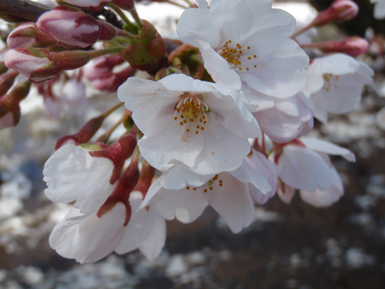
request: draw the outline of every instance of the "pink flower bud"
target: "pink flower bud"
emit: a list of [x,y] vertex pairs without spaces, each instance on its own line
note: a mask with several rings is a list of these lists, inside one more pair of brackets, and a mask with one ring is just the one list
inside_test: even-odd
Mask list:
[[330,8],[331,9],[332,9],[335,14],[338,18],[337,21],[348,21],[356,17],[359,11],[359,7],[354,1],[350,0],[338,0],[334,2],[333,2]]
[[356,17],[359,11],[359,7],[354,1],[350,0],[337,0],[333,2],[329,8],[319,13],[312,23],[314,27],[319,27],[334,21],[341,22],[348,21]]
[[35,23],[29,22],[31,23],[24,23],[20,25],[16,28],[12,30],[7,39],[7,44],[10,49],[26,46],[34,45],[35,46],[45,47],[56,44],[58,42],[48,35],[44,33],[37,28]]
[[7,52],[5,58],[5,62],[8,67],[13,69],[17,71],[28,78],[33,81],[39,82],[54,78],[56,75],[55,73],[33,77],[33,73],[38,70],[53,65],[53,62],[46,57],[42,56],[43,57],[39,57],[29,54],[23,52],[25,51],[19,51],[20,48],[16,49],[13,49]]
[[318,44],[318,45],[317,49],[318,48],[324,52],[341,52],[349,55],[355,57],[362,54],[367,53],[369,48],[369,44],[365,39],[358,37],[350,37],[345,40],[340,42],[336,41],[322,43]]
[[58,6],[52,10],[41,15],[36,23],[38,28],[58,41],[68,45],[78,46],[84,48],[90,46],[98,40],[100,33],[100,28],[96,20],[90,15],[86,14],[80,10],[66,6]]
[[95,79],[92,82],[92,86],[97,89],[101,91],[104,91],[113,92],[117,90],[119,86],[127,80],[127,78],[134,75],[136,71],[136,69],[130,66],[120,72],[116,73],[110,73],[103,77]]
[[84,76],[89,80],[92,81],[96,79],[104,77],[108,74],[112,73],[112,69],[116,66],[122,64],[125,60],[119,56],[115,55],[107,55],[105,56],[99,57],[94,60],[91,65],[86,71]]
[[62,70],[72,70],[83,66],[91,59],[95,57],[95,55],[100,55],[98,51],[92,51],[88,52],[84,51],[49,52],[48,50],[41,48],[21,47],[23,48],[18,48],[8,51],[5,57],[5,62],[8,67],[13,69],[24,75],[34,82],[41,82],[46,80],[55,78]]

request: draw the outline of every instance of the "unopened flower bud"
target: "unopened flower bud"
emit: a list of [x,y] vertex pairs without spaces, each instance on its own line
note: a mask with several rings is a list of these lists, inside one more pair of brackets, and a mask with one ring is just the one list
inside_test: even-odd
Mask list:
[[[30,90],[31,84],[30,80],[20,83],[13,88],[10,93],[0,98],[0,128],[3,128],[11,126],[16,126],[20,119],[20,103],[28,94]],[[6,123],[3,123],[4,119]],[[1,120],[4,118],[2,122]]]
[[35,23],[29,22],[31,23],[24,23],[12,30],[7,39],[7,44],[10,49],[26,46],[46,47],[57,43],[57,41],[45,33],[41,31],[37,28]]
[[336,41],[315,44],[318,48],[324,52],[339,52],[347,54],[354,57],[368,52],[369,47],[369,43],[364,39],[359,37],[350,37],[345,40],[340,42]]
[[124,59],[117,55],[108,55],[100,57],[99,57],[94,60],[91,65],[86,71],[84,76],[89,80],[92,81],[96,79],[101,78],[111,73],[114,67],[121,64],[125,61]]
[[18,48],[8,51],[5,57],[5,62],[8,67],[17,71],[27,77],[34,82],[41,82],[46,80],[55,78],[62,70],[72,70],[83,66],[91,59],[100,54],[98,51],[92,51],[88,52],[84,51],[48,52],[48,50],[41,48],[21,47],[23,48]]
[[97,89],[101,91],[105,91],[112,92],[116,91],[120,85],[126,81],[128,77],[130,77],[134,75],[136,71],[136,69],[130,66],[117,73],[110,73],[106,75],[103,77],[97,78],[92,81],[92,86]]
[[143,25],[138,38],[138,42],[129,46],[127,49],[123,50],[120,55],[133,66],[138,69],[148,71],[149,73],[153,73],[157,71],[163,67],[167,63],[167,59],[165,59],[166,53],[166,45],[163,39],[152,24],[146,20],[142,20]]
[[359,11],[359,7],[354,1],[350,0],[338,0],[334,2],[333,2],[330,8],[332,9],[337,16],[338,17],[337,21],[347,21],[351,20],[356,17]]
[[54,78],[56,75],[56,71],[53,73],[49,73],[45,75],[40,75],[39,77],[33,76],[34,72],[42,69],[51,67],[54,64],[48,58],[41,54],[38,55],[34,53],[29,53],[22,48],[12,49],[12,50],[8,51],[5,57],[5,62],[8,67],[13,69],[17,71],[31,80],[36,82],[43,81]]
[[90,15],[86,14],[80,10],[66,6],[58,6],[52,10],[41,15],[36,23],[38,28],[58,41],[68,45],[78,46],[84,48],[93,44],[98,40],[100,33],[100,28],[97,21]]
[[67,135],[62,137],[58,139],[55,146],[55,150],[57,150],[65,144],[69,143],[73,143],[77,145],[81,144],[86,143],[91,140],[91,139],[95,134],[101,127],[105,118],[104,114],[99,116],[94,118],[90,120],[82,127],[78,133],[71,135]]
[[12,87],[13,84],[15,79],[19,73],[16,71],[10,71],[9,73],[1,75],[0,78],[0,97],[6,94],[8,90]]
[[359,7],[354,1],[350,0],[335,0],[328,9],[321,12],[317,15],[317,17],[313,20],[312,25],[316,27],[319,27],[334,21],[339,22],[343,22],[351,20],[356,17],[359,11]]

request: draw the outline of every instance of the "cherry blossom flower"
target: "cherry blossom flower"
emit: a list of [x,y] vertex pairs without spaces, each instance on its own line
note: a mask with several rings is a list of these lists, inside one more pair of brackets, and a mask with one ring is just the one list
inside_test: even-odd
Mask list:
[[[165,243],[165,221],[158,212],[155,205],[143,210],[137,210],[143,199],[142,193],[136,192],[131,192],[126,182],[131,180],[122,178],[113,185],[109,182],[114,169],[114,163],[106,158],[92,157],[88,150],[70,144],[66,144],[54,153],[46,163],[43,172],[47,187],[45,194],[48,199],[55,202],[75,202],[73,207],[67,214],[63,220],[56,225],[50,237],[50,246],[65,258],[73,258],[80,263],[95,262],[106,256],[115,250],[118,254],[122,254],[139,248],[147,258],[152,259],[159,254]],[[116,201],[123,195],[113,194],[122,188],[129,195],[126,200]]]
[[317,190],[324,191],[330,188],[333,184],[334,176],[327,154],[336,155],[340,155],[349,161],[355,161],[354,155],[348,150],[327,142],[310,138],[300,138],[298,143],[298,141],[284,145],[280,155],[276,155],[277,171],[278,175],[283,182],[293,188],[309,192],[313,192]]
[[371,3],[375,3],[374,12],[374,17],[377,19],[381,19],[385,18],[385,1],[383,0],[371,0]]
[[266,110],[255,112],[254,115],[265,134],[274,142],[283,143],[288,142],[300,136],[308,134],[312,129],[314,124],[313,119],[313,111],[311,104],[303,93],[299,93],[293,96],[285,98],[274,98],[275,106]]
[[45,192],[46,197],[54,202],[60,202],[67,203],[75,201],[74,208],[79,209],[81,214],[88,214],[103,205],[115,187],[109,182],[114,168],[114,164],[109,159],[105,158],[92,157],[89,151],[73,144],[66,144],[56,151],[47,161],[43,169],[44,180],[47,184],[47,188]]
[[203,58],[205,67],[215,82],[232,87],[234,89],[241,89],[248,92],[241,95],[246,103],[258,107],[258,102],[268,96],[281,97],[289,97],[300,91],[306,82],[305,68],[308,64],[308,57],[295,41],[289,38],[295,28],[295,19],[288,13],[282,10],[272,8],[272,0],[266,1],[238,0],[213,0],[208,8],[207,0],[198,0],[199,8],[186,9],[178,22],[177,33],[181,40],[199,48]]
[[96,262],[113,252],[114,250],[119,254],[127,253],[138,248],[150,261],[159,255],[165,243],[166,233],[166,227],[165,220],[158,213],[155,206],[151,206],[147,209],[137,210],[142,200],[142,194],[138,192],[133,192],[130,196],[130,202],[132,215],[127,226],[125,224],[126,208],[122,203],[118,203],[109,211],[104,214],[100,217],[95,212],[84,215],[79,210],[74,207],[67,213],[63,220],[58,223],[54,228],[50,236],[49,241],[51,247],[56,250],[58,254],[66,258],[74,259],[80,263]]
[[127,109],[133,112],[132,117],[139,129],[143,132],[144,136],[138,143],[142,155],[152,166],[158,169],[164,169],[170,163],[181,162],[188,166],[193,172],[201,174],[209,174],[233,170],[240,166],[244,157],[250,152],[250,145],[247,138],[256,137],[261,135],[259,127],[255,119],[242,102],[231,96],[231,91],[216,84],[192,79],[182,74],[175,74],[166,77],[157,82],[136,78],[131,78],[118,89],[118,98],[124,102]]
[[300,195],[303,201],[313,206],[318,207],[328,207],[339,200],[344,194],[344,190],[342,182],[338,173],[334,167],[332,167],[333,177],[333,182],[331,186],[326,190],[322,191],[318,189],[313,192],[308,192],[300,189]]
[[339,53],[320,58],[316,58],[308,68],[308,82],[303,90],[303,92],[309,99],[314,109],[314,116],[326,124],[328,112],[339,114],[348,112],[354,109],[354,107],[359,101],[361,97],[361,90],[363,85],[372,83],[373,70],[368,66],[362,62],[358,61],[347,55]]
[[[254,214],[254,203],[253,199],[262,203],[275,194],[264,175],[271,172],[258,172],[262,165],[257,169],[244,160],[241,166],[234,171],[208,175],[199,175],[194,173],[185,166],[181,164],[173,166],[152,184],[140,208],[155,204],[163,217],[169,220],[175,218],[184,223],[190,223],[200,216],[203,211],[208,204],[224,218],[232,231],[238,233],[252,222]],[[266,195],[265,199],[259,195]],[[252,192],[250,188],[254,188]]]
[[[343,185],[339,175],[335,168],[332,165],[331,169],[333,174],[333,182],[331,186],[327,189],[322,191],[318,189],[313,192],[308,192],[304,190],[299,191],[301,199],[305,202],[313,206],[318,207],[328,207],[339,200],[343,196],[344,192]],[[295,189],[285,184],[281,181],[279,187],[278,185],[277,194],[282,201],[287,204],[290,204],[295,194]]]

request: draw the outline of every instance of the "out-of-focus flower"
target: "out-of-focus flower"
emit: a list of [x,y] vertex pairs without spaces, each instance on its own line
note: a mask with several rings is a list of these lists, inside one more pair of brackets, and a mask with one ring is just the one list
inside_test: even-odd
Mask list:
[[279,155],[276,155],[277,171],[278,175],[283,182],[294,188],[309,192],[313,192],[317,190],[324,191],[330,188],[333,183],[334,177],[327,154],[336,155],[340,155],[349,161],[355,161],[354,155],[348,150],[327,142],[310,138],[301,138],[292,143],[286,144],[282,147],[280,149]]
[[84,48],[89,46],[98,40],[100,33],[100,29],[97,21],[90,15],[86,14],[82,11],[68,6],[58,6],[52,10],[41,15],[36,23],[38,28],[58,41],[68,45],[83,47]]
[[354,1],[350,0],[335,0],[328,9],[320,12],[315,19],[311,23],[312,26],[319,27],[327,24],[334,21],[339,22],[343,22],[351,20],[356,17],[359,11],[359,7]]
[[305,44],[301,46],[304,48],[315,48],[319,49],[324,52],[340,52],[355,57],[362,54],[367,53],[369,48],[369,43],[365,39],[358,37],[349,37],[342,41],[335,41],[325,42],[310,44]]
[[244,157],[250,152],[249,138],[262,136],[259,127],[255,119],[240,100],[231,96],[233,92],[222,86],[212,83],[197,80],[182,74],[174,74],[164,78],[157,82],[135,78],[131,78],[118,89],[118,98],[124,102],[127,109],[133,112],[133,119],[140,130],[145,134],[138,144],[142,155],[152,166],[158,169],[164,169],[169,163],[181,162],[190,168],[194,173],[207,174],[233,170],[240,166]]
[[308,57],[302,49],[290,37],[295,28],[295,19],[287,12],[277,9],[272,9],[272,1],[230,0],[212,0],[209,9],[206,0],[198,0],[199,8],[186,9],[178,22],[177,33],[181,40],[199,48],[203,58],[205,67],[215,82],[236,89],[241,89],[246,93],[240,94],[244,102],[250,105],[260,107],[259,99],[268,95],[281,98],[291,96],[299,92],[306,82],[305,68],[308,64]]
[[363,85],[372,83],[373,70],[365,64],[345,54],[333,54],[333,55],[317,58],[308,66],[308,82],[303,91],[310,101],[313,106],[314,112],[314,116],[323,122],[327,123],[327,118],[328,112],[339,114],[351,111],[361,98],[361,90]]
[[268,182],[271,188],[268,192],[262,192],[259,188],[252,184],[249,184],[249,191],[254,202],[255,203],[262,205],[268,201],[268,200],[274,196],[277,188],[277,180],[278,176],[274,165],[265,155],[253,149],[251,153],[245,158],[246,162],[250,165],[259,173],[263,175]]
[[371,3],[375,3],[374,13],[374,17],[378,19],[382,19],[385,18],[385,1],[383,0],[371,0]]
[[300,189],[300,195],[303,201],[313,206],[318,207],[328,207],[339,200],[344,194],[344,190],[342,182],[338,173],[334,167],[332,167],[333,177],[333,182],[331,186],[327,189],[323,191],[317,189],[317,190],[313,192],[308,192]]
[[293,96],[285,98],[274,98],[275,103],[274,107],[263,111],[255,112],[254,114],[261,128],[272,141],[280,143],[288,142],[300,136],[308,134],[312,129],[314,124],[313,119],[313,113],[311,104],[303,93],[299,93]]
[[56,44],[57,41],[45,33],[41,31],[37,28],[35,23],[29,22],[31,23],[23,23],[11,31],[7,38],[7,44],[10,49],[26,46],[32,45],[36,46],[45,47]]
[[[326,190],[322,190],[318,189],[313,192],[308,192],[304,190],[299,191],[301,199],[305,202],[313,206],[318,207],[328,207],[339,200],[343,196],[344,192],[343,185],[339,175],[335,168],[332,165],[331,170],[333,174],[333,182],[331,186]],[[278,186],[277,194],[282,201],[287,204],[290,204],[295,194],[296,189],[289,186],[281,181]]]

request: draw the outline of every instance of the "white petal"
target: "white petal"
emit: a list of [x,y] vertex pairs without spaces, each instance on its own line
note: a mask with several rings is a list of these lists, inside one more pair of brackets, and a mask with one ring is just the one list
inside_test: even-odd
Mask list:
[[239,76],[235,71],[231,70],[228,62],[223,58],[205,41],[196,39],[198,46],[204,60],[204,65],[206,69],[209,73],[213,80],[218,84],[227,86],[235,90],[240,89],[241,85],[241,80]]
[[293,188],[305,190],[311,192],[315,191],[317,189],[325,190],[329,188],[333,181],[333,175],[331,169],[327,163],[323,160],[319,154],[310,150],[309,149],[292,145],[288,145],[284,147],[284,152],[279,158],[277,171],[279,176],[282,180],[284,182]]
[[343,148],[331,143],[317,139],[309,138],[300,138],[300,141],[308,148],[315,151],[320,152],[326,153],[332,155],[339,155],[343,157],[347,160],[351,162],[355,162],[355,158],[354,154],[350,151],[344,148]]
[[147,239],[153,229],[154,223],[154,218],[152,210],[144,209],[138,209],[142,201],[142,197],[141,193],[137,192],[131,192],[129,200],[131,208],[131,217],[121,241],[115,250],[116,253],[121,254],[127,253],[136,249],[141,245],[143,241]]
[[168,91],[161,83],[143,79],[132,77],[119,87],[118,92],[118,98],[123,102],[125,102],[125,107],[133,112],[132,116],[135,123],[146,136],[151,136],[163,131],[173,120],[173,116],[176,104],[179,99],[180,92]]
[[120,203],[117,203],[114,208],[98,218],[95,213],[87,218],[78,225],[78,231],[73,241],[73,248],[76,261],[82,263],[95,262],[103,258],[112,252],[113,252],[120,242],[124,232],[125,227],[123,227],[126,214],[126,209],[124,205]]
[[333,166],[334,179],[332,186],[328,189],[324,191],[317,190],[314,192],[308,192],[301,190],[300,193],[302,200],[311,205],[317,207],[326,207],[330,206],[341,198],[344,192],[343,185],[339,176],[337,172]]
[[162,200],[154,204],[159,213],[165,218],[169,220],[173,219],[174,217],[183,223],[190,223],[194,221],[201,215],[208,204],[202,194],[193,189],[194,187],[187,186],[189,189],[184,188],[180,190],[168,190],[162,189],[158,192],[165,196]]
[[54,153],[45,164],[43,172],[44,176],[44,180],[47,184],[47,188],[45,192],[46,197],[52,201],[65,203],[75,201],[75,207],[81,208],[82,213],[86,214],[99,208],[105,201],[112,192],[114,187],[109,182],[114,167],[112,162],[106,158],[102,158],[92,157],[88,151],[72,144],[66,144]]
[[244,184],[229,174],[225,173],[220,175],[223,180],[223,186],[220,187],[213,190],[208,190],[204,195],[209,204],[224,218],[233,233],[238,233],[244,228],[250,225],[253,219],[254,213],[254,205],[248,190],[248,185]]
[[240,138],[222,126],[220,122],[215,117],[208,114],[207,117],[207,124],[206,129],[201,133],[204,135],[205,143],[203,149],[196,160],[194,165],[191,170],[199,174],[211,174],[223,171],[232,171],[239,167],[242,163],[243,159],[250,151],[250,144],[246,138]]
[[140,243],[139,249],[148,260],[152,260],[156,258],[161,252],[165,244],[166,236],[166,223],[164,219],[158,214],[154,211],[152,223],[153,222],[152,229],[149,235],[145,240]]

